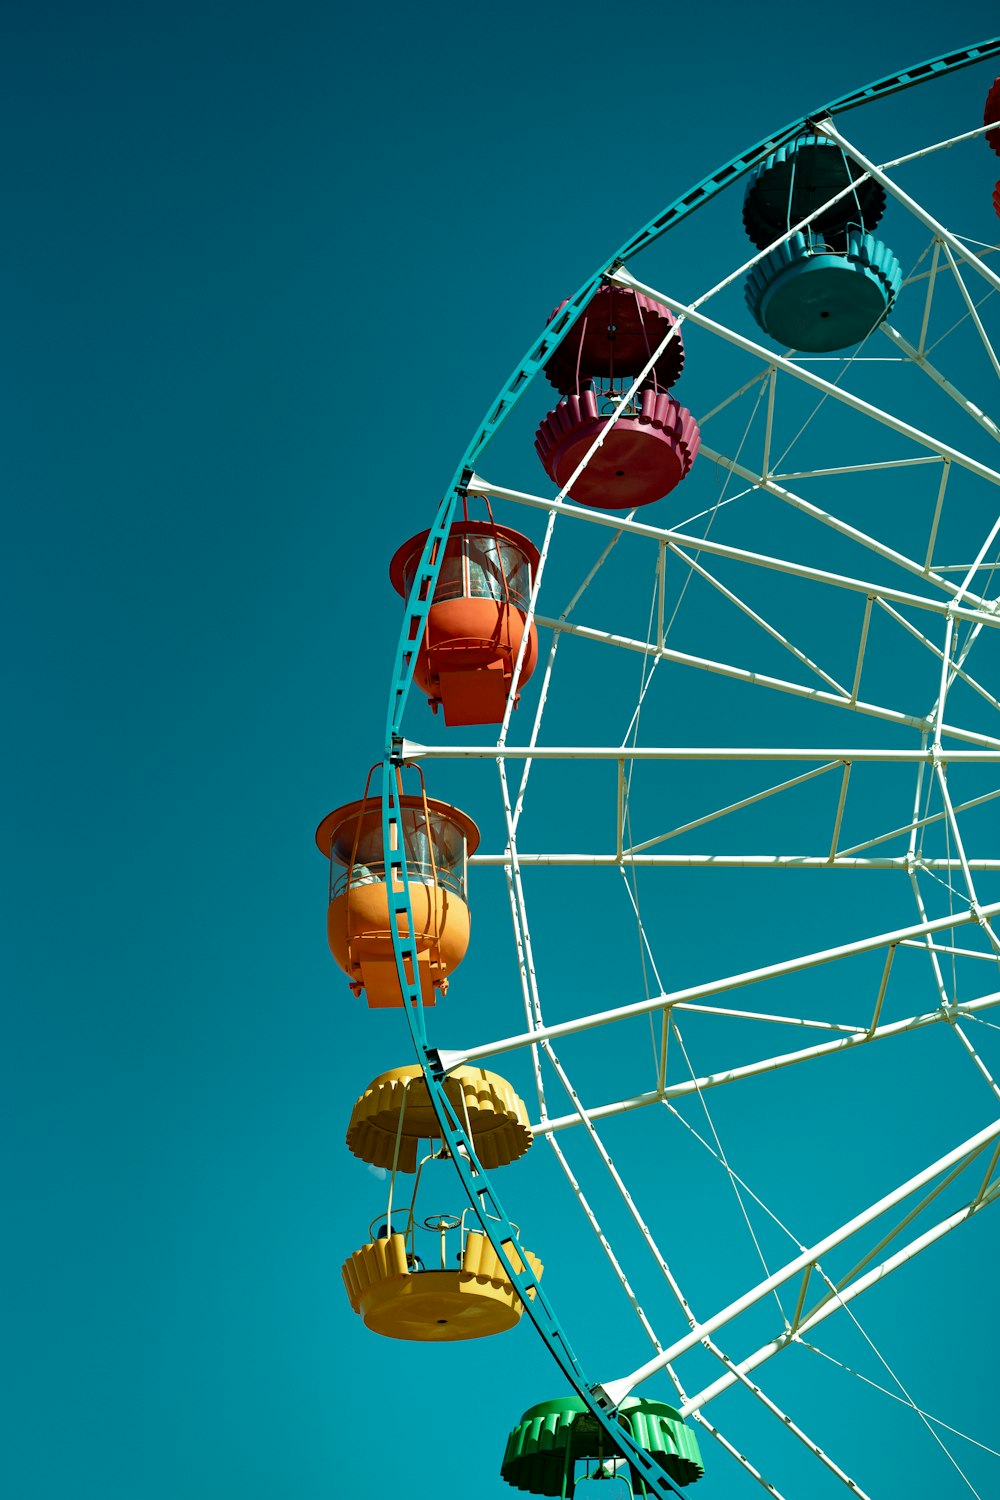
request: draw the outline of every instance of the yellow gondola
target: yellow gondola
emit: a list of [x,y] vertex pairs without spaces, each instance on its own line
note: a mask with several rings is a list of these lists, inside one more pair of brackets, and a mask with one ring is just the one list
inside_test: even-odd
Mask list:
[[[415,1206],[425,1166],[450,1159],[450,1151],[435,1146],[442,1134],[420,1066],[412,1065],[381,1073],[356,1100],[347,1131],[347,1147],[365,1162],[390,1171],[387,1210],[370,1225],[368,1242],[349,1257],[341,1270],[351,1305],[370,1329],[387,1337],[420,1341],[453,1341],[489,1336],[514,1327],[524,1307],[513,1281],[470,1208],[460,1217],[440,1213],[417,1221]],[[525,1104],[505,1079],[482,1068],[462,1067],[445,1079],[445,1095],[472,1140],[479,1162],[490,1169],[510,1163],[526,1153],[533,1140]],[[525,1258],[536,1279],[543,1273],[539,1258],[508,1241],[504,1250],[516,1272],[525,1270]],[[436,1235],[436,1264],[428,1269],[416,1252],[416,1230]],[[416,1173],[409,1204],[393,1209],[393,1196],[398,1172]],[[431,1142],[431,1150],[418,1161],[418,1143]],[[401,1232],[394,1221],[405,1214],[405,1226]]]
[[[389,1170],[415,1171],[418,1141],[440,1139],[441,1133],[419,1065],[390,1070],[378,1076],[355,1102],[345,1140],[350,1150],[366,1163]],[[473,1138],[478,1159],[488,1171],[512,1162],[526,1153],[533,1141],[525,1104],[505,1079],[482,1068],[460,1067],[445,1080],[445,1092],[456,1113]]]
[[[405,1235],[395,1232],[367,1243],[348,1258],[341,1271],[353,1310],[361,1315],[367,1328],[385,1336],[404,1340],[440,1342],[472,1339],[505,1332],[516,1325],[523,1309],[521,1299],[486,1236],[482,1232],[467,1231],[459,1269],[424,1269],[412,1254],[407,1254]],[[524,1263],[512,1243],[505,1247],[515,1270],[524,1270]],[[524,1252],[536,1277],[542,1274],[542,1262],[530,1252]],[[447,1220],[440,1232],[443,1244],[448,1229],[460,1227],[459,1220]],[[425,1227],[435,1228],[435,1221],[428,1220]]]

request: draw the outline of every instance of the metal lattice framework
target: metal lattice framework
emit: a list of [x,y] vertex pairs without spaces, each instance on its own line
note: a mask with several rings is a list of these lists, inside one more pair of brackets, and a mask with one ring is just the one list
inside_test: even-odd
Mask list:
[[[570,1382],[656,1495],[672,1491],[664,1473],[618,1426],[615,1407],[647,1377],[666,1370],[682,1416],[694,1418],[769,1495],[780,1493],[704,1413],[720,1393],[739,1383],[857,1497],[866,1491],[759,1386],[754,1372],[897,1269],[1000,1197],[1000,1116],[991,1120],[708,1316],[699,1318],[600,1134],[602,1123],[645,1109],[667,1109],[747,1079],[933,1028],[953,1034],[994,1117],[1000,1087],[973,1035],[1000,1001],[1000,987],[959,996],[958,969],[997,976],[1000,854],[994,832],[1000,780],[967,796],[962,777],[1000,765],[1000,701],[987,676],[1000,614],[992,573],[1000,561],[1000,470],[978,454],[1000,437],[996,422],[937,366],[954,326],[941,328],[942,287],[957,289],[962,327],[996,375],[1000,362],[988,332],[989,300],[1000,288],[986,248],[950,231],[899,184],[899,170],[985,132],[980,126],[878,165],[841,132],[839,118],[856,106],[1000,54],[1000,38],[941,57],[847,95],[744,152],[667,208],[593,275],[535,343],[507,382],[466,452],[431,528],[407,605],[390,698],[383,782],[383,830],[402,933],[414,930],[400,830],[396,770],[401,763],[447,758],[496,762],[506,839],[503,848],[474,855],[471,865],[503,869],[510,905],[526,1024],[518,1033],[446,1052],[429,1047],[419,991],[405,976],[418,971],[413,939],[397,936],[396,959],[410,1030],[457,1174],[530,1317]],[[667,306],[685,328],[731,349],[747,373],[700,421],[707,430],[700,461],[743,494],[762,496],[830,538],[835,563],[822,567],[709,535],[720,499],[701,530],[582,510],[566,494],[663,350],[666,339],[620,399],[583,464],[554,498],[495,483],[477,473],[487,445],[602,281],[636,289]],[[728,325],[724,294],[783,239],[754,254],[702,295],[686,302],[633,276],[626,264],[807,126],[835,143],[924,232],[925,248],[907,279],[912,326],[881,325],[892,372],[917,377],[950,414],[933,432],[909,418],[912,382],[872,394],[851,360],[830,380],[793,352],[781,355]],[[426,745],[403,738],[403,714],[443,548],[460,497],[477,496],[545,512],[547,523],[528,613],[551,643],[526,744],[510,743],[511,712],[523,665],[523,645],[503,725],[492,744]],[[540,1101],[535,1133],[551,1147],[654,1352],[646,1362],[619,1378],[584,1370],[543,1287],[520,1255],[518,1236],[441,1084],[451,1068],[529,1050]],[[637,871],[708,868],[784,872],[887,872],[909,888],[914,921],[880,923],[836,946],[778,951],[768,964],[671,989],[659,982],[656,935],[644,920]],[[524,872],[534,867],[619,870],[643,951],[644,994],[601,1011],[547,1022],[535,963]],[[664,665],[757,688],[764,707],[781,700],[825,726],[837,709],[868,735],[770,745],[733,732],[730,742],[687,747],[638,743],[639,715]],[[561,642],[641,668],[639,700],[622,744],[552,746],[540,738]],[[606,793],[612,844],[589,852],[524,847],[520,831],[533,768],[580,761]],[[660,1339],[559,1144],[572,1131],[583,1131],[688,1326],[683,1337]],[[659,1020],[655,1087],[584,1105],[558,1049],[569,1038],[640,1016]],[[805,1029],[809,1045],[740,1058],[707,1073],[668,1077],[668,1043],[689,1015]],[[862,482],[929,486],[931,522],[907,551],[812,500],[816,481]],[[750,791],[669,825],[654,824],[632,781],[647,764],[738,763],[754,772]],[[622,538],[648,554],[653,591],[647,634],[618,634],[578,618],[592,584]],[[884,435],[885,455],[790,469],[777,438],[783,419],[798,421],[806,399],[833,411]],[[767,662],[783,651],[789,675],[674,647],[672,629],[690,583],[747,622],[740,644],[767,640]],[[744,991],[836,965],[845,970],[875,955],[839,1016],[753,1008]],[[805,850],[741,843],[739,815],[776,807],[817,782],[835,786],[832,821],[811,823]],[[768,607],[768,579],[853,623],[851,672],[818,661],[783,593]],[[556,526],[582,528],[600,547],[561,613],[542,614],[539,604]],[[907,788],[907,811],[844,843],[852,779],[877,769]],[[788,1285],[796,1303],[774,1336],[736,1358],[719,1346],[737,1319]],[[875,660],[875,628],[894,631],[935,685],[930,701],[911,701]],[[937,1003],[885,1018],[898,956],[918,953],[929,968]],[[939,538],[952,504],[983,518],[974,555],[939,560]],[[718,1362],[718,1375],[692,1393],[673,1367],[696,1346]],[[736,451],[712,427],[749,404],[752,412]],[[823,1265],[836,1249],[855,1245],[858,1258],[846,1273],[828,1274]],[[731,829],[733,845],[698,850],[690,839]],[[545,1082],[554,1079],[567,1095],[568,1113],[549,1110]],[[957,1206],[947,1194],[960,1179],[969,1184]],[[740,1192],[717,1138],[715,1151]]]

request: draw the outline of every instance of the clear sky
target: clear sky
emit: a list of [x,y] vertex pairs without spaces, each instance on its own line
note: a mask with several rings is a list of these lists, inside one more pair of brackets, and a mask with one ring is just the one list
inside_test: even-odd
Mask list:
[[[0,64],[7,211],[3,247],[7,672],[4,1046],[4,1385],[0,1488],[15,1500],[304,1500],[375,1492],[424,1500],[511,1494],[497,1476],[506,1433],[527,1406],[563,1392],[557,1371],[527,1325],[491,1343],[429,1349],[380,1341],[349,1310],[339,1269],[383,1203],[385,1186],[342,1145],[351,1102],[375,1074],[410,1060],[404,1022],[355,1002],[325,948],[325,871],[311,834],[329,808],[358,796],[381,743],[400,606],[385,573],[394,548],[428,523],[474,426],[551,309],[654,212],[743,146],[848,88],[986,34],[996,21],[981,2],[911,8],[901,28],[880,11],[722,7],[464,6],[352,8],[303,3],[39,4],[8,15]],[[801,1238],[818,1235],[990,1120],[996,1104],[965,1058],[936,1039],[883,1058],[871,1047],[849,1074],[720,1091],[712,1117],[735,1164]],[[644,912],[670,987],[918,919],[888,874],[863,891],[689,872]],[[990,1443],[996,1229],[988,1212],[859,1306],[859,1317],[929,1410]],[[608,1132],[618,1159],[705,1310],[763,1274],[727,1187],[680,1126],[638,1118]],[[820,1358],[795,1349],[761,1383],[880,1497],[970,1493],[918,1420],[838,1369],[812,1384]],[[499,1181],[594,1379],[620,1374],[648,1356],[634,1318],[607,1278],[544,1142]],[[554,1019],[639,997],[640,965],[618,875],[575,871],[535,883],[539,963]],[[501,874],[473,871],[474,949],[433,1021],[436,1041],[457,1047],[524,1025]],[[806,732],[792,713],[678,674],[650,706],[646,743],[702,744],[739,726],[745,742]],[[626,732],[641,664],[567,654],[546,743],[618,743]],[[846,123],[888,155],[977,124],[992,72],[982,67]],[[613,789],[567,769],[539,773],[534,840],[606,849]],[[713,1417],[792,1500],[843,1492],[767,1416],[721,1398]],[[693,295],[749,255],[736,194],[648,268]],[[978,142],[937,186],[965,234],[994,241],[997,160]],[[653,573],[624,544],[586,619],[608,630],[643,631]],[[693,589],[682,648],[790,672],[787,657],[737,648],[733,621]],[[677,773],[667,786],[637,777],[634,806],[655,822],[747,790],[722,771],[714,784]],[[530,447],[549,389],[530,391],[487,476],[551,495]],[[593,1104],[641,1085],[625,1066],[648,1039],[567,1048]],[[431,792],[465,806],[501,847],[495,777],[446,762],[427,768]],[[736,359],[693,337],[679,397],[702,413],[739,383]],[[937,668],[893,643],[877,655],[872,690],[928,710]],[[825,413],[802,464],[898,455]],[[858,621],[833,611],[804,632],[850,676]],[[761,1492],[704,1436],[705,1500]],[[946,536],[963,562],[989,529],[981,492],[970,489]],[[893,492],[878,531],[902,546],[915,510],[934,501],[916,482]],[[553,550],[550,613],[558,614],[596,548]],[[819,709],[828,743],[882,744],[882,725]],[[841,971],[827,970],[816,992],[791,997],[800,1014],[841,1014]],[[716,476],[705,460],[696,487],[654,519],[678,523],[712,502]],[[803,533],[790,544],[816,566],[877,567]],[[996,1491],[999,1460],[961,1442],[955,1450],[983,1496]],[[836,1357],[891,1385],[854,1327],[837,1337]],[[800,811],[747,825],[751,839],[795,847]],[[726,539],[779,543],[769,512],[746,509]],[[859,841],[884,789],[874,774],[851,809]],[[644,1267],[633,1272],[671,1338],[680,1326]],[[933,1006],[923,966],[897,1004],[899,1016]],[[996,377],[969,355],[972,394],[989,409]],[[701,1071],[736,1054],[692,1030]],[[414,739],[443,740],[416,696],[407,721]],[[769,1265],[788,1257],[790,1240],[756,1222]],[[915,260],[915,235],[886,216],[885,238]],[[542,517],[512,508],[500,518],[541,538]],[[986,733],[990,711],[969,691],[967,721]],[[843,511],[875,524],[861,484]],[[521,1056],[507,1070],[527,1096],[531,1073]],[[997,690],[997,651],[987,643],[981,669]],[[642,1254],[607,1207],[631,1265]],[[734,451],[746,412],[717,438]],[[994,774],[986,767],[964,784],[977,796]]]

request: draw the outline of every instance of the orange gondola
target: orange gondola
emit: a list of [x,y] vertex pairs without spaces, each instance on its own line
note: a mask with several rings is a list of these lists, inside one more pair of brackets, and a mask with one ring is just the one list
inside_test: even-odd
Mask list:
[[[340,968],[348,975],[355,995],[364,991],[370,1008],[401,1007],[404,1002],[397,971],[392,934],[392,914],[383,839],[381,799],[366,788],[363,798],[334,810],[322,820],[315,834],[318,849],[331,860],[327,931],[330,949]],[[449,804],[426,797],[421,780],[420,794],[398,796],[399,816],[410,888],[421,995],[425,1005],[434,1005],[436,992],[446,993],[449,977],[465,956],[470,936],[470,915],[465,894],[467,857],[479,843],[479,831],[471,818]],[[400,933],[405,919],[396,917]]]

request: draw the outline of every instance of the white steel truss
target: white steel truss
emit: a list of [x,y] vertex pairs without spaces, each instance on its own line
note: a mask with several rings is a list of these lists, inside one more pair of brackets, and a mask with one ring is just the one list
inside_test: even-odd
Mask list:
[[[760,467],[703,443],[701,453],[720,472],[802,514],[866,552],[873,569],[892,576],[881,582],[753,551],[712,537],[575,506],[568,495],[669,341],[669,333],[622,396],[566,486],[552,499],[471,477],[468,493],[546,511],[546,529],[525,620],[551,635],[528,744],[509,744],[513,708],[524,669],[527,629],[518,654],[500,734],[495,745],[430,745],[404,741],[404,760],[448,759],[496,762],[507,847],[473,855],[471,866],[504,868],[527,1030],[499,1040],[438,1052],[445,1071],[528,1048],[541,1112],[533,1132],[548,1143],[655,1355],[629,1375],[603,1384],[603,1394],[615,1405],[647,1377],[664,1370],[674,1385],[681,1414],[697,1421],[769,1495],[781,1494],[704,1415],[704,1406],[735,1385],[741,1385],[858,1498],[866,1492],[754,1382],[751,1372],[1000,1197],[1000,1121],[993,1121],[708,1317],[696,1317],[675,1271],[598,1130],[600,1122],[685,1098],[697,1100],[726,1085],[934,1028],[952,1030],[985,1098],[1000,1100],[1000,1082],[960,1024],[982,1022],[1000,1003],[1000,991],[958,998],[955,964],[998,960],[1000,901],[983,898],[980,879],[1000,872],[1000,841],[969,831],[968,816],[1000,797],[1000,788],[953,799],[948,776],[1000,765],[1000,734],[944,717],[950,692],[959,681],[989,710],[1000,711],[1000,696],[965,666],[973,645],[1000,624],[1000,599],[972,592],[992,582],[1000,520],[988,531],[972,564],[935,566],[934,556],[952,474],[960,470],[994,496],[1000,469],[808,368],[802,359],[778,354],[704,313],[704,306],[788,237],[783,235],[693,302],[673,298],[621,268],[608,279],[660,302],[690,323],[764,366],[702,419],[703,426],[755,389],[763,426]],[[643,922],[635,871],[641,868],[902,872],[908,877],[919,921],[682,988],[664,988]],[[617,867],[622,871],[642,948],[646,998],[556,1023],[545,1022],[522,872],[534,867]],[[641,707],[659,663],[680,665],[885,722],[894,734],[919,736],[920,745],[846,747],[714,745],[648,747],[637,742]],[[917,342],[883,324],[899,358],[920,371],[989,438],[1000,438],[1000,426],[931,361],[931,319],[941,278],[952,279],[989,363],[1000,374],[1000,359],[962,270],[1000,291],[1000,276],[843,137],[830,121],[816,127],[852,157],[859,170],[840,198],[866,177],[878,182],[931,233],[930,266],[909,280],[927,282]],[[560,642],[567,638],[641,657],[642,685],[633,719],[622,745],[544,746],[539,738]],[[519,845],[532,766],[565,761],[614,763],[614,848],[605,852],[530,852]],[[859,595],[857,652],[843,681],[705,562],[707,557],[726,567],[783,574],[809,588]],[[937,488],[929,534],[909,556],[790,488],[820,478],[927,469]],[[769,763],[810,768],[639,838],[632,833],[632,776],[638,764]],[[788,450],[776,456],[781,380],[800,384],[920,449],[906,458],[787,468]],[[829,775],[837,782],[832,816],[808,852],[665,853],[661,845]],[[659,1018],[655,1088],[587,1106],[555,1047],[568,1038],[641,1017]],[[676,649],[666,641],[692,576],[823,684],[802,683]],[[689,1330],[680,1339],[661,1341],[561,1143],[575,1127],[608,1178]],[[864,991],[870,1013],[864,1023],[707,1003],[756,985],[876,952],[884,955],[880,974]],[[647,638],[609,632],[569,618],[626,534],[655,545],[656,581]],[[818,1037],[809,1046],[669,1078],[666,1048],[681,1016],[799,1028]],[[903,709],[859,696],[874,621],[886,617],[939,668],[935,700]],[[895,767],[913,780],[910,821],[841,847],[854,767]],[[542,581],[559,518],[611,531],[605,546],[560,614],[539,613]],[[779,1334],[738,1359],[719,1347],[713,1336],[780,1288],[797,1281],[796,1309]],[[939,1002],[935,1008],[882,1018],[898,950],[926,953]],[[924,1194],[836,1281],[820,1262],[918,1193]],[[910,1238],[903,1231],[976,1162],[986,1167],[971,1198]],[[709,1351],[725,1372],[688,1395],[672,1363],[697,1346]],[[670,619],[667,614],[667,564],[682,566],[686,580]],[[569,1101],[570,1113],[552,1114],[546,1096],[545,1077],[554,1077]],[[891,162],[892,168],[984,131],[979,128]],[[906,853],[868,853],[882,843],[902,839]],[[946,915],[929,915],[928,893],[948,902]],[[738,1199],[742,1190],[710,1125]],[[520,784],[511,786],[511,768],[521,761]],[[708,526],[729,496],[708,509]],[[823,1288],[807,1307],[809,1286]],[[807,226],[821,208],[786,233]]]

